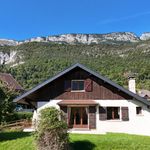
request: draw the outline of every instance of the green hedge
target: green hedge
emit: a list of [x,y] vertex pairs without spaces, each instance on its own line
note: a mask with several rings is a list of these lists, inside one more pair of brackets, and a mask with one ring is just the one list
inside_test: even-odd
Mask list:
[[7,116],[6,121],[7,122],[9,122],[18,120],[25,119],[31,120],[32,119],[33,113],[31,112],[17,112],[13,113]]
[[16,120],[26,119],[31,120],[32,119],[33,113],[31,112],[16,112],[14,113],[15,119]]

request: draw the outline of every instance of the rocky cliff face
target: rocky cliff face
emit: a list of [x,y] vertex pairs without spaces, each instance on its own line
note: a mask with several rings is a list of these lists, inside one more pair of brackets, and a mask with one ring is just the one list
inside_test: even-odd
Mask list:
[[131,42],[135,42],[139,41],[139,38],[133,33],[128,32],[124,32],[120,33],[120,32],[117,33],[113,32],[115,33],[105,34],[67,34],[56,36],[48,36],[46,39],[46,41],[55,42],[63,42],[71,44],[79,43],[88,44],[94,43],[98,44],[102,42],[111,41],[122,41],[127,42],[127,41]]
[[140,38],[142,40],[149,40],[150,38],[150,32],[146,32],[142,34]]
[[16,46],[19,42],[14,40],[2,39],[0,39],[0,46],[6,46],[4,45],[11,46]]
[[[89,44],[93,43],[98,44],[102,42],[111,41],[118,41],[131,42],[135,42],[139,41],[139,39],[134,33],[126,32],[113,32],[115,33],[105,34],[65,34],[54,36],[49,36],[45,38],[41,38],[40,40],[42,41],[51,42],[60,43],[77,44],[75,43]],[[37,38],[29,40],[31,41],[39,41],[39,37]]]
[[14,63],[16,59],[16,53],[18,52],[15,51],[13,51],[9,53],[1,52],[0,53],[0,64],[5,64]]
[[12,67],[17,66],[19,64],[23,64],[24,62],[22,60],[22,56],[17,53],[19,52],[15,51],[10,51],[9,53],[7,52],[0,52],[0,65],[3,65],[8,64]]
[[115,33],[101,34],[65,34],[53,36],[41,37],[32,38],[27,40],[21,41],[8,40],[2,39],[0,40],[0,44],[1,46],[8,45],[14,46],[17,45],[29,42],[50,42],[59,43],[76,44],[78,43],[83,44],[91,44],[93,43],[98,44],[104,42],[121,42],[119,41],[126,42],[137,42],[141,39],[133,33],[131,32],[113,32]]

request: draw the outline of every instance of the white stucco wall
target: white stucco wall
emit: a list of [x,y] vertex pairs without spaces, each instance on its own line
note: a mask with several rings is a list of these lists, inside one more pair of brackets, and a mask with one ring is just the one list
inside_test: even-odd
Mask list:
[[[97,132],[101,133],[108,132],[128,133],[131,134],[150,135],[150,109],[148,109],[146,105],[135,100],[94,100],[100,105],[98,106],[97,106],[96,119],[96,128]],[[116,120],[112,120],[100,121],[99,118],[99,111],[98,107],[101,106],[107,107],[109,106],[124,107],[128,107],[129,111],[129,121]],[[48,102],[38,102],[38,108],[36,112],[34,114],[33,118],[38,118],[39,112],[42,108],[53,106],[59,109],[59,106],[56,104],[62,100],[51,100]],[[141,106],[142,108],[142,115],[136,115],[136,108],[137,106]],[[119,110],[121,111],[121,109]],[[121,114],[121,112],[119,113]]]
[[[126,107],[128,107],[129,111],[129,121],[116,120],[112,120],[100,121],[99,118],[99,110],[97,106],[96,122],[97,120],[97,130],[101,132],[117,132],[122,133],[137,134],[146,135],[150,135],[150,109],[148,109],[146,105],[137,101],[129,100],[97,100],[97,104],[98,102],[100,106],[108,107],[109,106]],[[137,106],[141,106],[142,108],[142,115],[137,115],[136,112],[136,108]],[[121,116],[121,111],[120,114]]]

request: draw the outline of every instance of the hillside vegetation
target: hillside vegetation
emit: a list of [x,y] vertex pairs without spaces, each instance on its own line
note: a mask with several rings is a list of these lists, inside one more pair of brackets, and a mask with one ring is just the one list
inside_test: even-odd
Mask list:
[[85,65],[95,71],[111,79],[117,83],[127,88],[127,76],[133,73],[136,77],[137,83],[137,87],[140,88],[150,89],[150,41],[143,41],[141,42],[132,43],[122,42],[118,42],[109,44],[109,42],[98,44],[93,44],[89,45],[81,44],[72,45],[68,44],[59,44],[39,42],[31,42],[23,44],[16,46],[0,46],[0,52],[5,52],[9,53],[11,51],[17,51],[17,55],[16,62],[25,62],[22,64],[18,65],[12,68],[11,65],[1,65],[1,71],[10,73],[22,84],[25,89],[29,89],[46,79],[56,74],[72,64],[79,62]]

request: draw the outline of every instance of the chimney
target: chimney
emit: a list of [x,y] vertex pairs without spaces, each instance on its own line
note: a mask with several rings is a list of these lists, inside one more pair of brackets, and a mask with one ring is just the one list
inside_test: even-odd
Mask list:
[[133,76],[129,76],[128,79],[128,87],[129,91],[134,92],[132,93],[136,93],[136,88],[135,77]]

